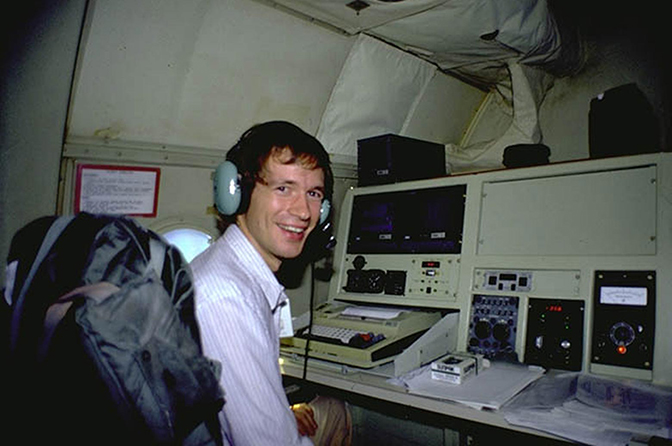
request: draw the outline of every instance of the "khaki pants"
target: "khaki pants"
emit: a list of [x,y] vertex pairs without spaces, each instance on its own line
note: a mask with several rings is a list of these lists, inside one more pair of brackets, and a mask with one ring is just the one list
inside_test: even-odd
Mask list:
[[352,428],[350,411],[347,405],[344,401],[335,398],[322,396],[318,396],[307,404],[313,409],[315,420],[318,426],[316,434],[311,438],[315,446],[350,446],[352,439]]

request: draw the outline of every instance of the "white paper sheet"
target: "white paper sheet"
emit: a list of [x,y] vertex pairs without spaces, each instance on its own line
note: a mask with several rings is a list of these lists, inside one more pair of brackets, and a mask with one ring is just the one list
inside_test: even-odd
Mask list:
[[399,316],[404,310],[385,308],[358,306],[354,306],[352,307],[348,307],[343,310],[341,314],[345,316],[371,318],[388,320]]
[[632,438],[639,436],[658,436],[664,438],[672,438],[672,389],[656,387],[643,382],[603,378],[575,373],[567,373],[556,376],[547,376],[536,382],[503,408],[502,412],[509,423],[545,431],[559,436],[584,443],[598,446],[627,445]]
[[489,368],[485,368],[477,375],[460,384],[454,384],[431,379],[430,365],[426,366],[390,382],[407,386],[409,393],[434,398],[455,401],[479,409],[498,409],[522,390],[528,385],[541,377],[545,371],[540,368],[514,364],[493,362]]

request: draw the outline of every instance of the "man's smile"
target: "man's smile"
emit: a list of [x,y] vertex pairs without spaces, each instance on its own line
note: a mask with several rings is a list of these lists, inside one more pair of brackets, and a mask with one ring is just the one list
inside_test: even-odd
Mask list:
[[304,232],[305,232],[306,228],[305,227],[289,226],[291,225],[278,224],[279,227],[284,230],[295,233],[300,234]]

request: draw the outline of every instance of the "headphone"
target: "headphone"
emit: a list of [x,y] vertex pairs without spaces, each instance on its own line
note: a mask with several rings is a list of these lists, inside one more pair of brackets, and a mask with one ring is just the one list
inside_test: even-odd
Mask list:
[[[230,160],[226,160],[219,165],[215,172],[213,184],[214,188],[214,198],[215,204],[220,213],[229,216],[244,212],[249,204],[252,188],[242,183],[242,176],[238,171],[236,164]],[[322,200],[320,211],[320,216],[318,226],[322,225],[327,221],[331,208],[330,200],[326,198]]]

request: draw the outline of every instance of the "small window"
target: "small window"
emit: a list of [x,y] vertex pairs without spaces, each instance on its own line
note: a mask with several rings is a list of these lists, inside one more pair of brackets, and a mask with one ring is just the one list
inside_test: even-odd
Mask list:
[[176,246],[181,252],[187,262],[191,262],[194,258],[208,247],[212,241],[212,237],[206,233],[195,229],[187,228],[179,228],[165,232],[163,235],[168,242]]

